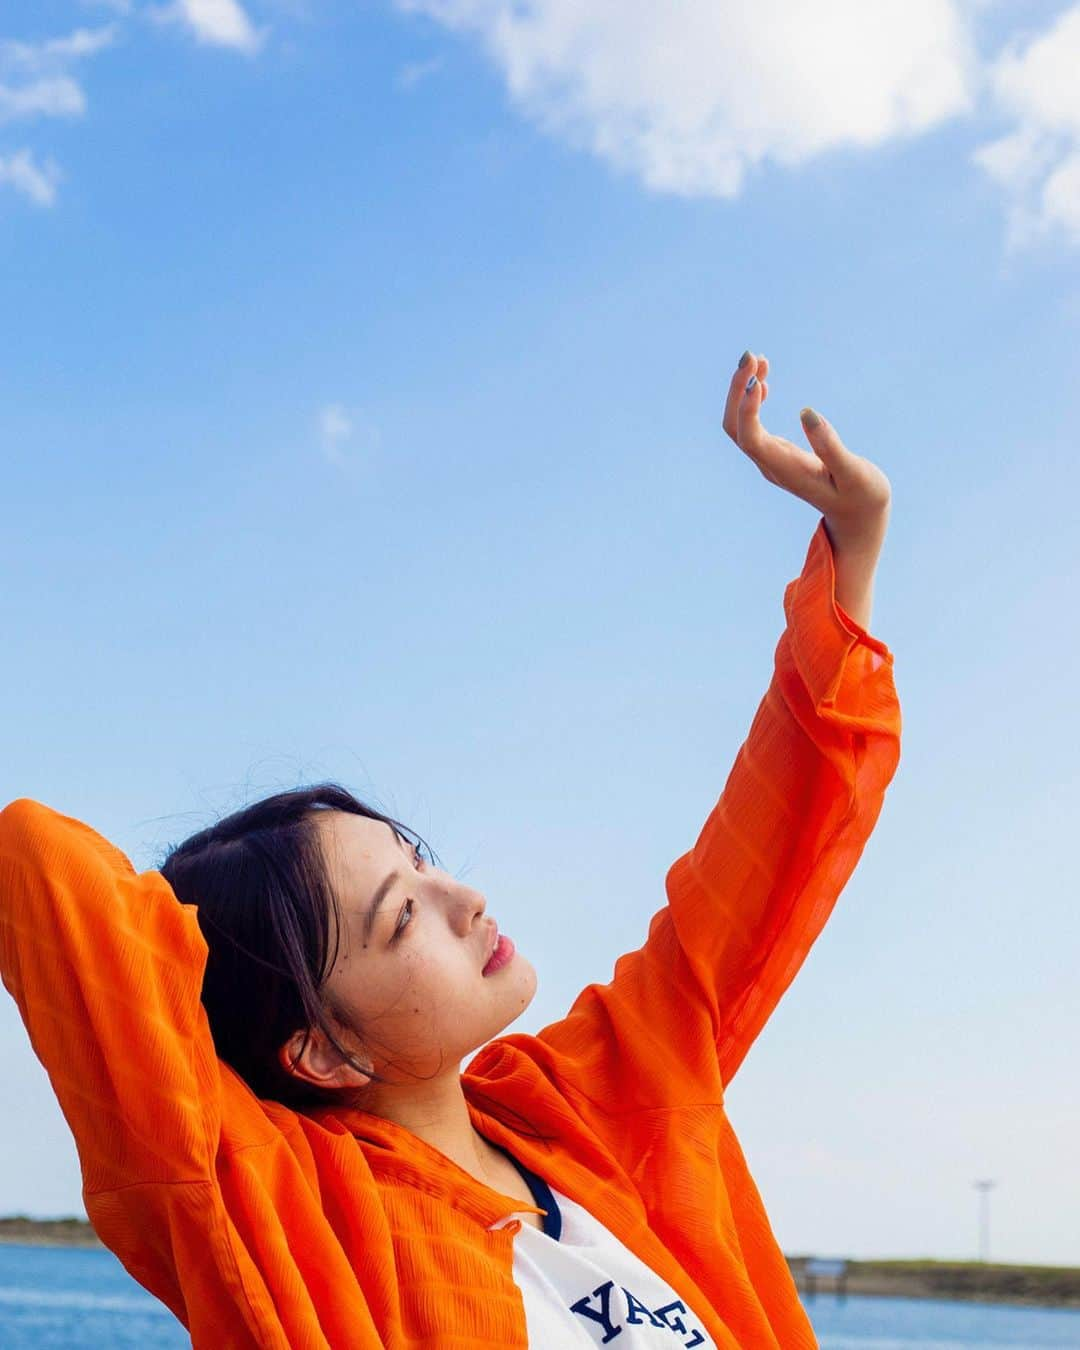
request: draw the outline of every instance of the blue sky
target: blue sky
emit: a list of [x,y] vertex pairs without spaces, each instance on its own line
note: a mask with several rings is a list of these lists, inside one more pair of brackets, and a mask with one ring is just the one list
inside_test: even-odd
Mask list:
[[[854,1255],[965,1257],[977,1250],[975,1177],[994,1177],[992,1254],[1004,1260],[1080,1263],[1077,884],[1077,437],[1080,379],[1080,5],[929,1],[818,6],[811,31],[797,3],[688,3],[677,12],[604,0],[476,0],[124,3],[14,0],[0,20],[0,435],[4,471],[0,797],[33,796],[86,819],[150,867],[166,845],[257,794],[318,777],[338,778],[420,828],[539,968],[540,990],[520,1029],[537,1030],[642,938],[669,863],[690,844],[719,791],[769,677],[785,582],[798,573],[816,517],[757,477],[719,428],[729,372],[746,346],[771,358],[767,425],[799,442],[798,408],[813,403],[894,481],[894,509],[872,629],[894,649],[906,728],[904,758],[873,841],[821,941],[730,1089],[730,1109],[784,1248]],[[0,1003],[0,1154],[22,1160],[0,1179],[0,1212],[80,1212],[76,1153],[9,1000]]]

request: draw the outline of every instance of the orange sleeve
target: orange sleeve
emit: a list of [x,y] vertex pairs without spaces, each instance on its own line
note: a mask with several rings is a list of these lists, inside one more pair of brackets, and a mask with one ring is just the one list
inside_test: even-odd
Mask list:
[[219,1070],[200,995],[206,948],[193,907],[181,905],[159,873],[136,874],[125,856],[87,826],[30,800],[19,800],[0,812],[0,973],[19,1008],[35,1052],[46,1069],[78,1147],[87,1192],[141,1183],[210,1180],[219,1131]]
[[806,957],[863,851],[898,761],[900,717],[889,650],[842,611],[835,600],[834,558],[822,522],[812,538],[803,572],[785,591],[786,628],[776,649],[774,675],[721,794],[693,849],[675,862],[667,877],[668,904],[653,917],[645,947],[618,959],[612,982],[584,989],[566,1018],[540,1031],[538,1039],[555,1055],[549,1071],[605,1112],[722,1101],[723,1090]]
[[0,813],[0,973],[22,1016],[35,1052],[44,1066],[76,1142],[82,1170],[86,1208],[98,1233],[135,1278],[166,1304],[202,1344],[228,1347],[283,1346],[286,1340],[251,1330],[256,1322],[238,1264],[244,1257],[225,1212],[214,1164],[220,1132],[221,1073],[200,996],[206,949],[193,907],[181,905],[160,873],[137,874],[126,858],[92,829],[31,800],[17,800]]
[[[286,1107],[261,1103],[236,1073],[218,1059],[200,992],[208,952],[193,906],[181,904],[160,872],[136,873],[124,855],[87,826],[29,800],[16,801],[0,813],[0,975],[18,1007],[77,1143],[87,1212],[98,1234],[131,1274],[184,1322],[195,1346],[223,1350],[322,1350],[346,1343],[337,1329],[347,1317],[350,1347],[376,1347],[381,1343],[368,1306],[323,1212],[314,1162],[297,1154],[298,1120]],[[370,1172],[357,1164],[349,1204],[372,1207]]]

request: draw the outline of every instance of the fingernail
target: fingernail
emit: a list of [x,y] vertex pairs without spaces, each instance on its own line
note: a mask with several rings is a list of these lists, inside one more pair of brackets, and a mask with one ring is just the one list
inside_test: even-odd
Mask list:
[[745,393],[748,393],[752,391],[756,383],[757,383],[756,376],[751,376],[747,384]]
[[751,354],[749,350],[745,350],[739,360],[737,368],[742,369],[749,359]]
[[802,408],[801,415],[804,425],[810,429],[816,428],[820,424],[821,419],[817,413],[810,407]]

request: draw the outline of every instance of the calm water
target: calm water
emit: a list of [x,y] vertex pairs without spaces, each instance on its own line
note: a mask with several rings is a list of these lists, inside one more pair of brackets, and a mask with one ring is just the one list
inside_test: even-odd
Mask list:
[[99,1249],[56,1248],[0,1244],[0,1347],[7,1350],[102,1350],[107,1347],[119,1350],[190,1347],[190,1341],[173,1315],[130,1278],[113,1254]]
[[[181,1350],[191,1344],[173,1316],[129,1278],[114,1256],[104,1251],[0,1244],[0,1346],[5,1350],[118,1350]],[[830,1296],[820,1296],[808,1305],[824,1350],[991,1350],[995,1347],[1030,1350],[1052,1347],[1080,1350],[1080,1312],[984,1306],[925,1301],[851,1298],[842,1304]]]

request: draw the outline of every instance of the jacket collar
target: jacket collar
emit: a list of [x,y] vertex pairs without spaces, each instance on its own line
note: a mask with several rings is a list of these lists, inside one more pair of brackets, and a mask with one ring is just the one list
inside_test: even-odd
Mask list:
[[[557,1190],[596,1212],[598,1190],[605,1194],[603,1222],[624,1232],[645,1222],[645,1214],[632,1182],[537,1064],[507,1039],[491,1042],[474,1057],[462,1079],[470,1116],[478,1133],[508,1151]],[[346,1133],[358,1140],[374,1178],[383,1185],[405,1185],[450,1203],[486,1229],[514,1213],[544,1211],[498,1192],[475,1178],[436,1148],[399,1124],[357,1108],[317,1107],[303,1113],[332,1133]]]

